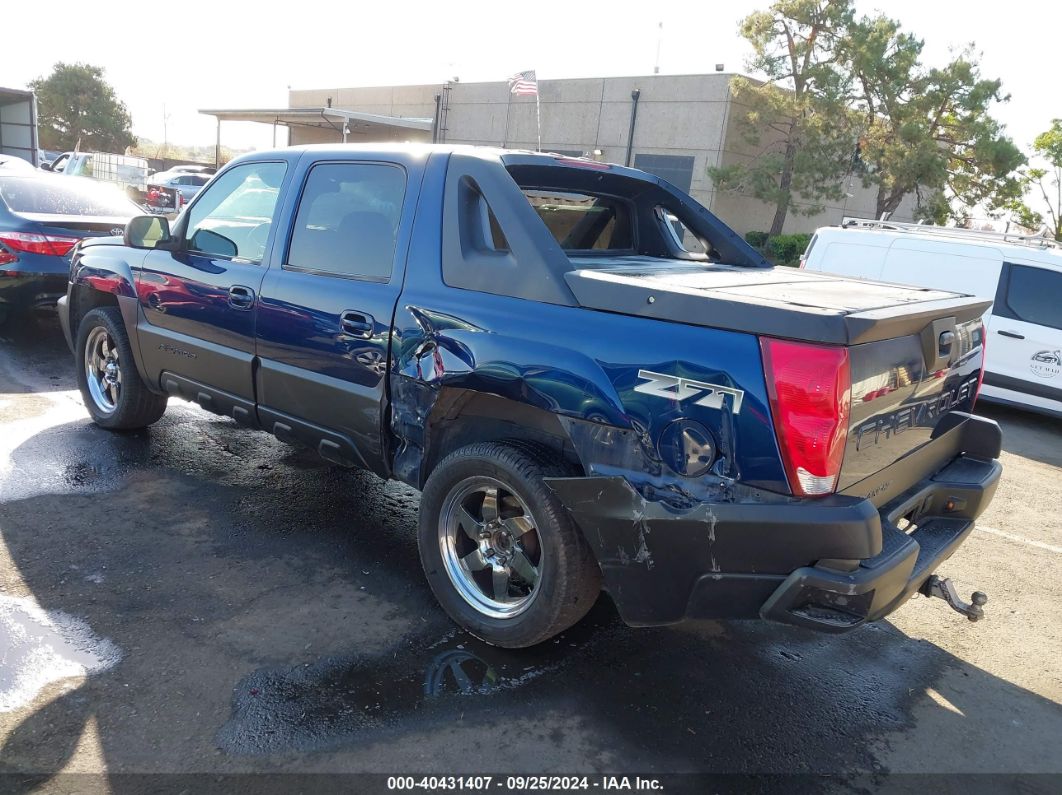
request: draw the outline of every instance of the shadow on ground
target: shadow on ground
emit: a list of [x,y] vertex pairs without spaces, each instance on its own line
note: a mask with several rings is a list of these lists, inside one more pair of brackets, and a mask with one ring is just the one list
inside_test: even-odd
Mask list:
[[[924,739],[947,759],[966,752],[958,739],[973,725],[981,737],[1026,732],[1031,764],[1042,764],[1052,739],[1025,727],[999,721],[993,703],[1011,702],[1062,732],[1058,706],[883,623],[840,638],[760,623],[701,623],[676,628],[631,630],[621,625],[606,597],[580,626],[536,649],[514,652],[492,648],[454,629],[436,605],[420,572],[415,539],[417,494],[401,485],[329,467],[314,456],[175,402],[161,422],[144,432],[112,435],[81,419],[39,432],[12,452],[12,470],[0,487],[0,540],[21,581],[20,589],[42,607],[75,615],[122,650],[123,662],[70,688],[55,684],[10,722],[0,753],[0,769],[28,787],[41,784],[74,761],[109,773],[112,792],[141,791],[124,772],[253,773],[349,771],[467,773],[677,772],[881,774],[879,737],[913,727],[912,707],[945,674],[962,676],[968,686],[941,709],[940,731]],[[31,356],[40,347],[40,376],[72,389],[68,352],[47,336],[16,341]],[[1016,444],[1038,446],[1036,419]]]
[[63,336],[56,316],[52,314],[40,316],[31,315],[13,318],[0,326],[0,349],[17,354],[21,361],[29,363],[29,376],[32,381],[32,391],[39,392],[76,389],[72,355]]
[[1036,460],[1049,465],[1062,467],[1062,418],[1057,418],[998,404],[981,401],[977,407],[977,413],[995,420],[1005,426],[1006,432],[1003,437],[1003,448],[1007,452]]

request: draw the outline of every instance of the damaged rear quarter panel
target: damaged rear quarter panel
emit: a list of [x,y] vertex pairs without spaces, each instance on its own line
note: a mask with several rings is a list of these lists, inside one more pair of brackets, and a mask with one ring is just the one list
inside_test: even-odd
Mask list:
[[[685,506],[707,499],[733,499],[732,485],[787,491],[770,420],[758,342],[755,336],[444,287],[411,274],[396,313],[392,398],[394,402],[393,429],[398,437],[397,476],[406,468],[400,460],[410,443],[411,428],[423,427],[442,388],[449,387],[484,392],[549,411],[560,417],[588,475],[623,475],[648,498]],[[681,477],[663,465],[655,446],[661,431],[678,418],[695,419],[712,433],[720,455],[713,473],[696,478]],[[719,408],[637,391],[642,369],[743,391],[738,413],[729,399]]]

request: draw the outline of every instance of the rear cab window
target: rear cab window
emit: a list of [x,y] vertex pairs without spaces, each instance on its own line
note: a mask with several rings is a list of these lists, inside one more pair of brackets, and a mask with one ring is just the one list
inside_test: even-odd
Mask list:
[[[731,241],[722,252],[713,238],[729,233],[716,219],[708,230],[684,194],[676,194],[673,188],[615,170],[611,166],[590,161],[577,165],[507,165],[508,172],[562,250],[568,255],[579,258],[579,267],[594,267],[593,258],[597,255],[603,263],[610,257],[627,256],[721,262],[737,265],[761,265],[748,257],[751,252],[739,242],[736,247]],[[499,238],[496,221],[492,220],[492,236]],[[504,221],[500,231],[504,235]]]
[[631,211],[626,202],[612,197],[558,190],[522,188],[522,192],[562,249],[566,251],[629,251],[633,249],[633,243]]
[[728,227],[690,197],[663,180],[618,166],[549,155],[516,153],[501,155],[501,169],[484,159],[454,153],[448,161],[444,206],[442,276],[449,286],[549,303],[567,303],[572,300],[566,274],[579,270],[624,268],[644,271],[659,268],[673,269],[678,261],[692,267],[769,267],[768,263]]

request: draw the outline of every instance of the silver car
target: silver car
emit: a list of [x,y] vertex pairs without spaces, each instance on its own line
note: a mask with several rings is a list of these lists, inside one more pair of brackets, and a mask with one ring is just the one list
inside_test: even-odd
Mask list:
[[160,185],[176,189],[180,194],[184,203],[189,202],[213,176],[209,174],[187,173],[169,173],[167,174],[156,174],[148,180],[149,184]]

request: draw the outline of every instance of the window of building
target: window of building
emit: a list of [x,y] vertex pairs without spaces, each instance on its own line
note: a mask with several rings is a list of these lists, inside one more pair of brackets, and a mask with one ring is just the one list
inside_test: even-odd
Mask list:
[[332,163],[315,166],[310,172],[299,205],[285,267],[347,277],[386,281],[391,275],[405,191],[405,173],[400,167],[386,164],[352,163]]
[[694,156],[666,155],[641,153],[635,155],[634,167],[660,177],[688,194],[691,188],[694,165]]
[[1062,294],[1062,272],[1027,266],[1011,265],[1006,300],[1007,305],[1017,319],[1057,329],[1062,329],[1062,306],[1059,299]]

